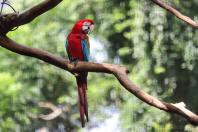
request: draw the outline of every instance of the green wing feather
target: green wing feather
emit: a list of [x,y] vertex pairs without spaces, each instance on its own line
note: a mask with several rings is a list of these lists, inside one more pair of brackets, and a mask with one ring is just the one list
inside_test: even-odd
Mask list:
[[66,38],[65,46],[68,56],[69,60],[71,60],[71,55],[69,54],[68,47],[68,40]]

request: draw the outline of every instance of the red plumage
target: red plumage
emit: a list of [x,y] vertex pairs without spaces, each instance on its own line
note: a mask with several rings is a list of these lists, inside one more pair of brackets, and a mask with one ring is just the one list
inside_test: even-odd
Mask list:
[[[89,43],[89,39],[87,35],[88,34],[91,27],[94,23],[93,24],[93,20],[87,19],[82,19],[84,20],[79,20],[74,26],[68,36],[67,39],[66,49],[69,57],[70,61],[78,61],[76,60],[84,61],[88,61],[88,60],[85,56],[85,54],[87,55],[87,52],[85,53],[85,50],[82,49],[84,48],[83,46],[88,46],[86,47],[89,51]],[[76,81],[78,86],[79,104],[79,108],[80,114],[81,124],[83,128],[85,124],[84,117],[85,115],[88,122],[88,107],[86,91],[87,89],[87,77],[88,73],[86,72],[80,72],[76,77]],[[82,45],[82,41],[84,41],[86,45]],[[88,54],[89,52],[88,50]]]
[[72,58],[76,58],[75,59],[83,61],[84,57],[83,59],[84,55],[83,57],[82,47],[81,40],[85,38],[84,34],[75,34],[71,32],[68,36],[67,39],[68,42],[67,51],[70,57],[71,56]]

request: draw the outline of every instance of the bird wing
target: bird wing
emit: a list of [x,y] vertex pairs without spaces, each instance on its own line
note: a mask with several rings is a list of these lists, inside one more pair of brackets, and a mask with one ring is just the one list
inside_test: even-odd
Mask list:
[[68,56],[69,60],[71,60],[71,56],[68,49],[68,39],[66,39],[65,46]]
[[81,43],[82,45],[82,50],[84,58],[84,61],[89,61],[90,52],[89,43],[88,39],[82,39]]

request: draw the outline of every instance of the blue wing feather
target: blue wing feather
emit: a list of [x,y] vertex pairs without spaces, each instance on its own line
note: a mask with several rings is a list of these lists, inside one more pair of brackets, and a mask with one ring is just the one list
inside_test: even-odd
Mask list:
[[84,61],[89,61],[90,52],[89,49],[88,45],[86,40],[83,40],[81,41],[83,54],[84,58]]

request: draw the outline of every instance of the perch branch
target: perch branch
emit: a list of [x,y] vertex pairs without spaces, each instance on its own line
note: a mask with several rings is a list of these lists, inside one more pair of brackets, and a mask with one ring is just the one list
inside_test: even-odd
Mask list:
[[117,65],[102,63],[98,63],[78,62],[75,66],[73,65],[68,61],[60,57],[54,55],[46,51],[39,49],[29,47],[19,44],[16,42],[12,40],[5,35],[11,29],[15,26],[20,26],[20,25],[28,23],[38,16],[59,4],[63,0],[45,0],[45,1],[39,4],[19,15],[13,14],[4,15],[3,18],[0,18],[0,46],[5,48],[13,52],[26,56],[33,57],[55,66],[63,69],[70,72],[77,72],[81,71],[94,72],[100,72],[105,73],[112,74],[117,78],[121,85],[131,93],[133,94],[144,102],[159,109],[163,110],[170,113],[175,113],[185,118],[190,122],[193,124],[198,125],[198,115],[195,114],[189,110],[181,103],[174,104],[163,102],[143,91],[138,87],[129,79],[127,75],[128,71],[125,67]]
[[187,16],[184,15],[177,10],[171,6],[165,3],[160,0],[151,0],[152,2],[167,10],[169,12],[176,16],[178,18],[185,22],[191,26],[197,29],[198,29],[198,23],[197,23],[193,20]]
[[159,100],[143,91],[138,87],[134,84],[132,82],[127,76],[128,70],[124,67],[117,65],[102,63],[98,63],[78,62],[76,66],[75,66],[68,61],[60,57],[55,56],[50,53],[47,52],[39,49],[29,47],[18,44],[12,40],[5,36],[0,36],[0,46],[1,46],[9,50],[19,54],[27,56],[36,58],[58,67],[70,72],[77,72],[81,71],[94,72],[100,72],[105,73],[112,74],[117,78],[121,85],[131,93],[133,94],[144,102],[159,109],[163,110],[170,113],[175,113],[187,119],[193,124],[198,125],[198,115],[194,114],[194,113],[187,109],[186,109],[184,105],[173,104],[164,102]]

